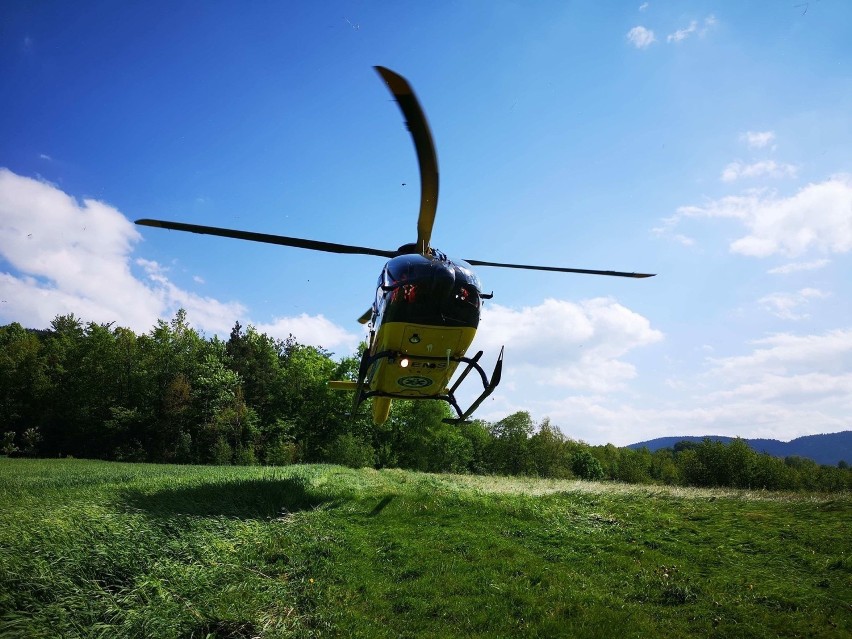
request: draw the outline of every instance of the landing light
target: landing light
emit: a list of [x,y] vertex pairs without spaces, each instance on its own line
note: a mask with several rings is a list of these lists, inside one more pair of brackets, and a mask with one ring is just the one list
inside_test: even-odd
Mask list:
[[409,363],[410,363],[408,358],[402,358],[399,363],[400,367],[404,368],[408,367]]

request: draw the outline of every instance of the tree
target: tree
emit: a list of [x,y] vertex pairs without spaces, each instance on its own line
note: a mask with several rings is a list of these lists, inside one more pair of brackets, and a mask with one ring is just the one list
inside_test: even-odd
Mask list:
[[81,430],[86,426],[81,405],[81,398],[77,393],[80,378],[77,368],[83,335],[83,327],[81,321],[72,314],[55,317],[44,343],[45,370],[50,392],[45,402],[42,416],[44,428],[44,443],[42,453],[52,456],[71,453],[80,456]]
[[464,473],[468,472],[474,454],[472,442],[463,435],[455,425],[441,423],[433,428],[430,433],[429,452],[430,459],[429,464],[429,470],[433,472]]
[[675,455],[673,449],[665,448],[652,452],[651,459],[650,475],[653,479],[664,484],[673,485],[680,483],[680,475],[677,464],[675,462]]
[[330,390],[327,383],[346,367],[341,363],[335,363],[326,351],[310,346],[299,345],[292,337],[285,342],[281,360],[281,367],[277,381],[279,394],[277,416],[291,420],[295,426],[295,436],[302,444],[302,454],[307,461],[322,461],[324,452],[330,443],[343,433],[350,432],[359,437],[365,437],[364,420],[350,417],[352,396]]
[[260,447],[263,452],[263,460],[267,465],[278,466],[288,465],[299,461],[301,452],[300,447],[295,437],[295,427],[292,422],[278,417],[274,423],[265,427],[261,426],[261,438]]
[[752,487],[754,461],[756,454],[742,438],[737,438],[724,447],[724,467],[722,471],[725,475],[726,485],[739,488],[748,488]]
[[548,418],[545,418],[540,425],[538,431],[529,439],[528,446],[531,459],[538,475],[543,477],[564,478],[572,476],[571,463],[566,445],[566,438],[557,427],[553,426]]
[[435,450],[431,448],[434,434],[440,431],[444,425],[442,420],[450,415],[446,403],[429,400],[399,400],[394,402],[392,413],[384,428],[376,431],[378,448],[383,451],[384,461],[394,460],[392,465],[415,470],[428,471],[435,460]]
[[13,431],[5,431],[0,438],[0,452],[4,455],[12,455],[20,450],[15,443],[16,433]]
[[494,472],[492,464],[488,454],[493,438],[490,431],[490,425],[483,420],[475,420],[465,424],[458,425],[459,433],[470,442],[471,450],[471,459],[469,463],[469,471],[475,474],[484,474]]
[[186,311],[180,308],[170,323],[159,319],[152,330],[138,339],[139,359],[138,365],[142,378],[136,406],[145,417],[147,428],[145,444],[153,461],[188,461],[201,462],[200,449],[208,450],[212,443],[207,441],[202,444],[203,434],[196,391],[194,387],[203,359],[208,347],[205,341],[189,326]]
[[574,454],[572,461],[572,469],[575,475],[580,478],[586,480],[599,480],[605,477],[605,473],[600,463],[594,455],[587,450],[580,450]]
[[232,462],[243,465],[255,463],[256,458],[254,449],[259,433],[256,413],[245,403],[239,375],[225,366],[225,349],[222,343],[214,340],[210,345],[198,368],[198,372],[193,389],[193,402],[202,429],[196,438],[196,454],[201,459],[213,458],[218,463],[224,463],[225,452],[224,441],[233,453]]
[[651,461],[651,456],[650,451],[644,447],[638,450],[634,450],[629,448],[620,448],[617,470],[614,478],[619,481],[631,483],[646,483],[650,481]]
[[688,450],[692,450],[698,447],[700,443],[689,440],[682,440],[674,444],[673,450],[675,454]]
[[751,465],[751,487],[757,489],[776,490],[788,488],[792,488],[791,474],[786,467],[783,460],[769,455],[763,452],[762,454],[756,455]]
[[535,428],[529,413],[525,411],[519,411],[501,420],[492,426],[491,432],[493,437],[489,451],[489,456],[492,461],[494,471],[501,474],[515,475],[524,474],[535,474],[535,467],[529,449],[529,437]]
[[[74,426],[75,440],[73,447],[77,455],[87,457],[108,458],[113,450],[125,443],[124,434],[107,429],[107,424],[116,408],[124,409],[133,404],[129,394],[130,381],[122,374],[127,370],[111,324],[99,324],[91,322],[84,327],[82,336],[78,340],[74,362],[68,362],[75,372],[68,383],[73,390],[77,407]],[[116,435],[122,440],[116,442]],[[137,438],[142,434],[134,433]],[[141,441],[136,445],[141,447]]]
[[28,429],[37,428],[41,425],[43,404],[49,393],[49,381],[46,374],[46,364],[40,339],[34,332],[25,330],[18,322],[0,328],[0,426],[19,435]]
[[731,475],[724,443],[705,438],[702,442],[693,447],[681,451],[677,457],[682,469],[682,474],[687,484],[695,486],[713,487],[730,485]]
[[228,367],[239,374],[242,384],[246,403],[253,407],[258,416],[261,429],[273,424],[280,409],[279,394],[276,386],[281,374],[282,358],[287,348],[287,342],[272,338],[265,334],[259,334],[254,327],[250,325],[244,332],[238,321],[234,326],[225,347]]
[[21,436],[22,447],[21,451],[25,456],[32,457],[38,456],[39,447],[43,438],[38,427],[30,427],[25,430]]

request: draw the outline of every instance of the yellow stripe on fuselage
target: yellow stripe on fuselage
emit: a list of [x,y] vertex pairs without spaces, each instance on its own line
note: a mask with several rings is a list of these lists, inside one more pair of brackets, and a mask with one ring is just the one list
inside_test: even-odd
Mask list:
[[[368,385],[370,390],[417,398],[439,395],[445,391],[458,364],[449,359],[464,356],[472,341],[477,330],[470,327],[447,327],[396,322],[381,323],[370,354],[391,351],[401,355],[390,359],[383,358],[375,363],[368,374]],[[401,365],[407,361],[407,366]]]

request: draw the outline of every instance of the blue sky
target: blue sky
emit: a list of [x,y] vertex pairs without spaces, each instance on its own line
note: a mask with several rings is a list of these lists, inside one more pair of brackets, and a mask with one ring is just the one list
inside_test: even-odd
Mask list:
[[648,280],[478,269],[486,289],[496,294],[485,310],[477,341],[490,363],[505,343],[505,380],[478,415],[494,420],[524,408],[538,421],[549,416],[567,435],[590,442],[624,444],[656,436],[710,433],[781,438],[848,429],[852,412],[852,153],[852,4],[841,2],[667,2],[323,2],[4,3],[0,13],[0,322],[45,328],[55,315],[73,312],[86,321],[116,321],[142,333],[183,306],[203,333],[226,335],[235,320],[349,355],[363,334],[355,320],[371,303],[381,258],[336,256],[132,226],[132,219],[153,217],[391,249],[414,240],[419,191],[416,157],[400,112],[371,66],[384,65],[409,78],[427,114],[437,146],[442,186],[432,243],[454,257],[659,273]]

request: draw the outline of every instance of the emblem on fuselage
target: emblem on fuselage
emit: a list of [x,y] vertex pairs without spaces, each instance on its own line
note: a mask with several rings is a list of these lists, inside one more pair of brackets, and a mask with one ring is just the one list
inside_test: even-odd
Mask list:
[[398,378],[397,383],[401,386],[407,388],[424,388],[433,384],[433,380],[422,376],[407,376],[405,377]]

